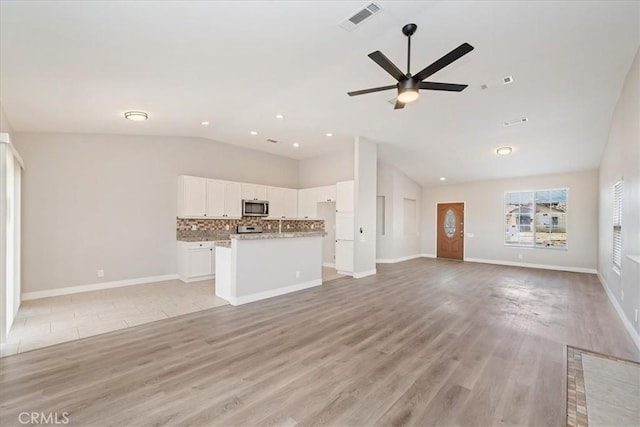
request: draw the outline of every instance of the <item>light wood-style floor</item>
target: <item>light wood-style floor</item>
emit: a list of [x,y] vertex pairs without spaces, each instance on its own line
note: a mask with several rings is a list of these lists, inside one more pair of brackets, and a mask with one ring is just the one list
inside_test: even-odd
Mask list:
[[313,425],[479,425],[563,425],[565,402],[565,343],[637,361],[640,357],[595,276],[591,275],[437,260],[420,259],[392,265],[379,265],[379,274],[362,279],[341,278],[310,290],[237,307],[225,306],[0,359],[0,425],[16,425],[19,412],[26,411],[69,413],[70,425]]

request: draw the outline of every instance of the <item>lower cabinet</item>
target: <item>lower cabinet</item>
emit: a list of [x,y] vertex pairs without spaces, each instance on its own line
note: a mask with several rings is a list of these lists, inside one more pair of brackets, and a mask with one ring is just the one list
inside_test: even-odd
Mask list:
[[352,274],[354,269],[354,242],[346,240],[336,240],[335,259],[335,267],[338,273],[347,274]]
[[178,244],[178,278],[184,282],[191,282],[211,279],[215,277],[215,247],[212,242],[180,242]]

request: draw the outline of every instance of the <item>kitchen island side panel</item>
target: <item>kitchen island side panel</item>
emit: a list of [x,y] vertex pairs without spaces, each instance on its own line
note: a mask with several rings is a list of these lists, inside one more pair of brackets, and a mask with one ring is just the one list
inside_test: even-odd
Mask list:
[[285,288],[298,286],[307,287],[322,284],[322,236],[288,238],[245,240],[232,240],[235,258],[235,297],[240,298],[258,294],[265,294]]

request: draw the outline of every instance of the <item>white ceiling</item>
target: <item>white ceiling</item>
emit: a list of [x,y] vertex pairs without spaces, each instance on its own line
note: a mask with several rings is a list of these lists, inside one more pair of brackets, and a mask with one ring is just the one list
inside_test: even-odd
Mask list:
[[[607,138],[612,112],[639,42],[640,9],[638,1],[564,2],[533,1],[431,2],[380,0],[383,10],[350,33],[337,26],[367,1],[266,1],[194,2],[2,1],[0,8],[0,98],[8,120],[16,131],[42,131],[200,136],[295,158],[306,158],[329,152],[351,143],[355,134],[380,142],[380,158],[399,167],[423,185],[436,185],[441,175],[449,182],[583,170],[597,167]],[[414,73],[465,41],[476,49],[427,80],[471,85],[463,93],[423,92],[417,102],[395,112],[388,102],[395,94],[391,91],[349,98],[346,91],[393,84],[392,78],[366,56],[379,49],[404,70],[406,65],[406,39],[399,30],[410,21],[419,25],[412,40]],[[150,113],[150,120],[138,124],[122,119],[123,111],[142,110]],[[515,147],[512,155],[498,158],[493,151],[502,144]],[[503,122],[528,117],[526,124],[504,128]],[[505,75],[513,75],[515,82],[506,86],[499,82]],[[279,145],[265,142],[266,137],[282,141]],[[204,119],[212,123],[207,128],[199,125]],[[275,119],[277,112],[286,115],[284,120]]]

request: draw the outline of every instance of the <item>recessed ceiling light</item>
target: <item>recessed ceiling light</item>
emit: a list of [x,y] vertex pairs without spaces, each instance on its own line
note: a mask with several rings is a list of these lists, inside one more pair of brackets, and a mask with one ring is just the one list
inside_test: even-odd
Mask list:
[[283,119],[284,117],[284,115],[282,114],[277,114],[275,117],[278,119]]
[[440,181],[444,181],[447,179],[444,177],[440,177],[439,179]]
[[496,151],[497,154],[502,155],[507,155],[511,153],[512,152],[512,148],[507,146],[503,147],[499,147]]
[[200,123],[202,124],[200,125],[207,126],[209,125],[209,122],[207,121],[204,121]]
[[294,143],[292,144],[294,148],[297,148],[301,145],[298,143]]
[[250,134],[256,136],[254,135],[258,135],[258,132],[256,131],[250,131]]
[[327,133],[326,134],[327,137],[332,137],[333,135],[333,133],[329,132]]
[[148,115],[146,112],[138,111],[129,111],[124,113],[124,117],[129,120],[134,121],[143,121],[148,119]]

